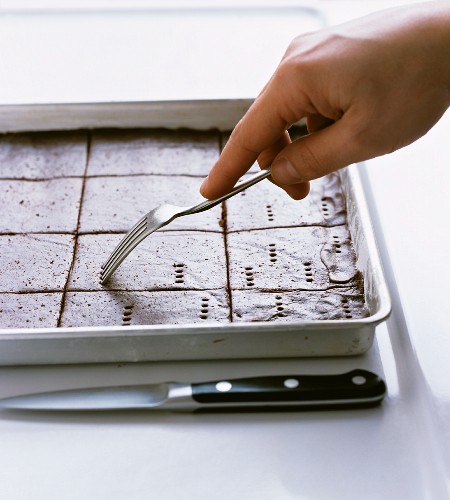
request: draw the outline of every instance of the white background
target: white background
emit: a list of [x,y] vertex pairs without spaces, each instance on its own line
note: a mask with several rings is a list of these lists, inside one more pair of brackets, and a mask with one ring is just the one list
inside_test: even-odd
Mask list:
[[[369,162],[362,170],[394,307],[390,321],[377,329],[377,344],[366,356],[344,359],[234,361],[85,366],[0,368],[0,397],[42,390],[83,386],[152,382],[167,379],[196,380],[270,373],[335,372],[364,366],[385,374],[390,393],[381,408],[357,411],[224,415],[152,415],[129,412],[101,415],[20,415],[3,412],[0,416],[0,498],[5,500],[40,499],[227,499],[394,499],[449,499],[450,455],[450,413],[448,295],[449,272],[448,263],[450,158],[449,142],[450,118],[448,113],[432,131],[414,145],[391,155]],[[360,14],[361,2],[319,2],[331,23]],[[378,3],[364,2],[366,9],[379,7]],[[234,80],[222,88],[238,88]]]

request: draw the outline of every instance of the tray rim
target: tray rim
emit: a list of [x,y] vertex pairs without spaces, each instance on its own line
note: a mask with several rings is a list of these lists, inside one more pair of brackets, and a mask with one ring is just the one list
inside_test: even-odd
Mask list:
[[13,133],[47,131],[104,128],[161,128],[176,129],[185,127],[196,130],[213,129],[224,131],[232,129],[254,101],[254,97],[243,97],[238,99],[223,98],[219,99],[132,101],[107,101],[101,102],[14,104],[0,104],[0,133]]

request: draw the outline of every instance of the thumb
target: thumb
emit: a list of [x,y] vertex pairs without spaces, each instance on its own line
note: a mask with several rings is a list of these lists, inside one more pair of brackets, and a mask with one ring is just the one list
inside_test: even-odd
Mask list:
[[327,127],[300,138],[288,145],[277,155],[272,164],[271,175],[274,182],[281,187],[288,186],[315,179],[353,163],[365,159],[364,151],[368,151],[361,142],[357,147],[354,138],[346,122],[342,119]]

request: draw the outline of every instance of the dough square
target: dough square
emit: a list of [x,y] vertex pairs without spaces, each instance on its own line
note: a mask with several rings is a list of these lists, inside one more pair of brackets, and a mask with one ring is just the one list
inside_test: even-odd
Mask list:
[[57,326],[61,305],[62,293],[37,293],[15,294],[5,293],[0,295],[0,328],[53,328]]
[[96,290],[109,289],[130,290],[225,289],[227,282],[226,257],[223,236],[218,233],[196,232],[167,232],[155,232],[141,243],[124,261],[104,286],[100,285],[99,274],[102,265],[122,238],[124,234],[112,234],[84,235],[79,237],[74,267],[69,282],[69,290]]
[[324,291],[263,292],[256,290],[232,290],[233,316],[233,322],[279,322],[286,323],[300,321],[333,320],[339,320],[360,319],[368,316],[369,312],[364,301],[364,295],[358,290],[354,288],[337,288]]
[[344,195],[341,188],[338,174],[331,174],[323,178],[311,182],[311,191],[305,199],[297,201],[292,199],[281,189],[266,179],[226,201],[226,218],[228,231],[237,231],[278,227],[319,225],[324,226],[340,225],[346,223],[346,212]]
[[94,131],[91,146],[88,175],[114,175],[147,174],[180,175],[206,176],[219,155],[219,137],[217,132],[198,132],[186,130],[128,130],[113,131]]
[[0,135],[0,178],[46,179],[60,177],[83,176],[86,167],[87,145],[87,132],[64,132],[41,132]]
[[0,232],[7,233],[48,232],[74,232],[77,226],[79,207],[82,189],[82,178],[64,178],[60,179],[25,181],[21,180],[0,180],[0,188],[2,195],[0,199],[0,211],[2,215],[0,222]]
[[359,277],[356,268],[356,259],[350,243],[348,231],[344,225],[331,228],[315,226],[314,227],[280,228],[230,233],[227,237],[227,248],[230,266],[230,284],[232,289],[297,290],[324,290],[338,284],[349,284]]
[[120,326],[143,325],[209,324],[229,322],[229,310],[228,301],[225,291],[184,291],[128,292],[119,291],[81,292],[67,292],[65,305],[61,323],[62,327],[81,326]]
[[[184,207],[191,206],[206,200],[198,192],[200,185],[199,179],[187,177],[153,176],[130,176],[126,177],[106,177],[90,178],[86,180],[83,203],[81,211],[80,232],[96,232],[107,231],[128,232],[131,227],[148,212],[154,208],[166,203]],[[222,231],[222,207],[218,205],[209,210],[177,219],[170,223],[170,230],[180,229]]]
[[74,239],[72,235],[52,234],[29,234],[27,235],[0,235],[0,292],[49,291],[59,291],[64,289],[72,261],[74,245]]

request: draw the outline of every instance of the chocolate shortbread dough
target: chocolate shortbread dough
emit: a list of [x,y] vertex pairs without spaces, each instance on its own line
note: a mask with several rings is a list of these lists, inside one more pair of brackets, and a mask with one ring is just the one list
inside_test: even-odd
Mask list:
[[114,326],[182,324],[196,323],[209,324],[229,322],[229,310],[226,293],[223,289],[217,291],[195,291],[121,292],[106,291],[94,292],[68,292],[66,299],[66,303],[62,319],[61,326]]
[[136,251],[132,252],[114,274],[106,285],[102,286],[99,281],[99,269],[111,251],[119,242],[124,235],[114,234],[83,235],[79,237],[75,261],[69,282],[70,290],[95,290],[110,289],[131,290],[226,289],[227,276],[224,241],[222,235],[217,233],[168,231],[166,232],[156,232],[139,245]]
[[64,177],[82,177],[86,168],[87,148],[87,132],[42,132],[0,135],[0,178],[29,179],[46,179]]
[[2,328],[28,328],[33,327],[52,328],[57,327],[60,312],[62,297],[63,293],[0,293],[0,315]]
[[[199,183],[198,179],[186,176],[139,176],[87,178],[86,182],[80,221],[80,232],[127,232],[142,215],[148,212],[153,208],[168,203],[183,207],[204,201],[198,191]],[[179,218],[171,223],[170,229],[223,231],[220,225],[222,214],[220,205],[209,210],[195,215]]]
[[0,220],[0,233],[51,232],[74,232],[77,227],[78,214],[82,188],[82,178],[67,178],[65,179],[35,180],[0,180],[0,212],[2,216]]
[[3,215],[0,225],[0,328],[66,327],[156,325],[212,325],[248,322],[290,322],[326,320],[350,320],[367,316],[369,312],[364,302],[364,286],[348,229],[345,198],[337,173],[312,182],[310,196],[297,202],[266,180],[208,211],[181,218],[151,235],[130,254],[105,285],[99,283],[100,267],[129,229],[147,212],[164,202],[187,207],[203,200],[198,192],[202,181],[218,157],[227,135],[217,131],[141,129],[7,134],[0,136],[0,184],[3,194],[0,206]]
[[272,321],[281,322],[291,322],[297,320],[325,320],[362,318],[368,316],[368,311],[364,303],[364,296],[359,293],[357,289],[353,288],[342,287],[342,288],[314,292],[308,291],[283,292],[243,291],[233,291],[233,321],[264,322]]
[[145,174],[206,176],[219,155],[219,137],[217,132],[205,132],[185,130],[170,131],[166,130],[111,130],[107,131],[94,131],[91,146],[88,175],[126,175]]
[[18,234],[16,235],[0,235],[0,292],[63,291],[66,283],[73,255],[74,239],[73,235],[59,234]]
[[311,190],[309,194],[304,200],[298,201],[292,199],[282,190],[270,182],[262,182],[240,193],[227,201],[227,226],[229,231],[236,231],[282,227],[311,226],[315,225],[322,226],[332,226],[346,223],[345,201],[340,186],[339,177],[336,173],[311,182]]
[[[318,226],[293,228],[280,228],[231,233],[228,236],[228,245],[231,289],[291,290],[324,290],[335,287],[339,284],[351,284],[357,276],[354,253],[348,246],[349,234],[345,226],[337,226],[330,228]],[[340,259],[341,254],[344,258]]]

